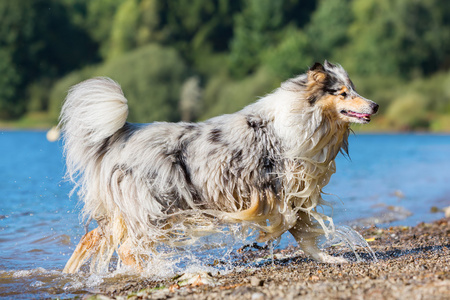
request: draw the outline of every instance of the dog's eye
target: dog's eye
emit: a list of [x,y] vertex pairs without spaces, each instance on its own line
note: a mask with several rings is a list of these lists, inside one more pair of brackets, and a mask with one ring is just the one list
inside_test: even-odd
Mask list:
[[345,98],[347,95],[347,93],[346,92],[343,92],[339,94]]

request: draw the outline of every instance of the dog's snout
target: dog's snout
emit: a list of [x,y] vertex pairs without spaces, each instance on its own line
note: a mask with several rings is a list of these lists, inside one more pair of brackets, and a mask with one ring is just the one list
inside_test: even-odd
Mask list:
[[372,111],[373,109],[373,114],[377,113],[378,109],[379,109],[379,105],[377,103],[373,102],[371,105]]

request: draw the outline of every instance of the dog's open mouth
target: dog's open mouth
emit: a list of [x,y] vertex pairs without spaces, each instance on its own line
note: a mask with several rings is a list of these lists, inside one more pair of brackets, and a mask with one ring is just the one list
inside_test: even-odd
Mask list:
[[341,113],[342,114],[348,116],[348,117],[357,118],[357,119],[362,121],[363,122],[370,122],[371,114],[363,113],[358,113],[358,112],[342,110]]

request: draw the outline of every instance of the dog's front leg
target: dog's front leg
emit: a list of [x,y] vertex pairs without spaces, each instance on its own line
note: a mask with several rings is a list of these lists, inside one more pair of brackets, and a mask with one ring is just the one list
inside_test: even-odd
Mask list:
[[137,255],[133,253],[133,245],[130,238],[127,238],[123,244],[122,244],[118,250],[118,254],[123,264],[134,268],[136,271],[141,272],[143,271],[143,267],[141,263],[138,259]]
[[334,263],[339,264],[348,262],[344,258],[331,256],[324,252],[320,250],[317,244],[318,237],[324,234],[324,230],[316,224],[312,222],[311,218],[308,214],[303,212],[298,212],[298,219],[296,225],[288,231],[293,235],[300,247],[304,252],[308,256],[317,261],[323,263]]

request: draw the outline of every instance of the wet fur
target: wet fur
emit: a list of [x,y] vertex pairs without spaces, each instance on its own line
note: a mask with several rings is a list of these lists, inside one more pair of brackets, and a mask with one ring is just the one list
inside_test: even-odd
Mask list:
[[[71,89],[63,106],[61,117],[68,176],[76,183],[80,199],[84,202],[84,215],[97,221],[99,227],[84,236],[64,270],[69,273],[77,272],[83,263],[91,258],[91,272],[106,270],[114,250],[118,252],[122,262],[141,270],[145,267],[149,252],[158,243],[176,245],[194,242],[197,236],[222,230],[224,225],[239,223],[245,228],[250,227],[259,230],[261,242],[276,239],[289,230],[306,253],[316,260],[324,262],[345,262],[340,258],[332,257],[320,251],[317,245],[317,236],[334,233],[333,220],[317,211],[318,206],[329,205],[321,197],[322,189],[335,171],[334,159],[340,151],[348,152],[349,122],[365,123],[377,109],[377,104],[358,95],[346,72],[340,66],[325,62],[324,66],[317,63],[304,74],[284,82],[277,90],[234,114],[224,115],[199,123],[171,123],[157,122],[147,125],[127,123],[127,101],[117,83],[107,78],[96,78],[80,83]],[[347,111],[359,114],[357,118],[348,115]]]

